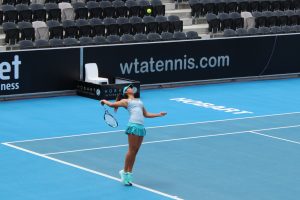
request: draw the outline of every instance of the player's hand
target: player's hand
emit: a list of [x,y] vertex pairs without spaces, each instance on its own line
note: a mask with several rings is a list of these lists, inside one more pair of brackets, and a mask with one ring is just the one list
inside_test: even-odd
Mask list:
[[104,99],[100,101],[101,105],[102,105],[106,104],[107,100],[104,100]]
[[160,112],[160,116],[164,116],[167,115],[167,112]]

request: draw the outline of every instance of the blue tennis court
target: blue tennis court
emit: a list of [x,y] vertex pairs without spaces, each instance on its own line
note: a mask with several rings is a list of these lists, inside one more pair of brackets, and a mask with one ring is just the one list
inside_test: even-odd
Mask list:
[[161,199],[222,200],[251,200],[255,199],[272,200],[298,200],[300,196],[300,95],[299,87],[300,79],[279,80],[216,84],[163,89],[143,90],[141,96],[148,111],[152,112],[167,111],[167,117],[146,120],[147,133],[137,159],[134,169],[134,187],[125,187],[120,183],[118,172],[123,167],[124,157],[127,150],[127,138],[124,132],[128,117],[127,111],[120,109],[116,115],[120,126],[116,129],[108,127],[103,120],[103,112],[98,101],[76,96],[61,97],[1,102],[0,129],[0,166],[0,199],[11,200],[54,199]]

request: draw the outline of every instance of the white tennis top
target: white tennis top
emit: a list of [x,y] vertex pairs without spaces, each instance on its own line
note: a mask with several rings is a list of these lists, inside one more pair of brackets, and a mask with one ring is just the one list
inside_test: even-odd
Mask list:
[[129,99],[127,109],[130,115],[129,120],[130,123],[144,124],[143,107],[144,107],[143,102],[139,99]]

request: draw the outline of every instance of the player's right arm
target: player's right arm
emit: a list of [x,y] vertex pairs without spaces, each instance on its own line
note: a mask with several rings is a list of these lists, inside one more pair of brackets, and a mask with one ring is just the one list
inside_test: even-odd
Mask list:
[[110,107],[116,108],[121,107],[125,107],[126,109],[128,102],[127,104],[127,99],[122,99],[122,100],[114,102],[111,102],[106,100],[102,100],[100,101],[102,105],[105,104]]

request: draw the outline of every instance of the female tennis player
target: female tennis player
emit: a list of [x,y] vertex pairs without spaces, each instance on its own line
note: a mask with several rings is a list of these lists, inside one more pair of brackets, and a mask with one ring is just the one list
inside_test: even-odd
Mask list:
[[124,87],[122,93],[123,98],[119,95],[115,102],[113,103],[106,100],[101,100],[101,104],[105,104],[115,109],[115,112],[120,107],[127,109],[130,115],[128,124],[127,128],[125,132],[128,136],[129,149],[126,155],[124,169],[119,172],[124,185],[131,186],[132,184],[132,171],[136,156],[142,143],[143,139],[146,134],[146,131],[144,127],[144,117],[149,118],[159,117],[164,116],[168,113],[164,112],[156,113],[151,113],[147,112],[141,100],[134,97],[133,85],[129,85]]

